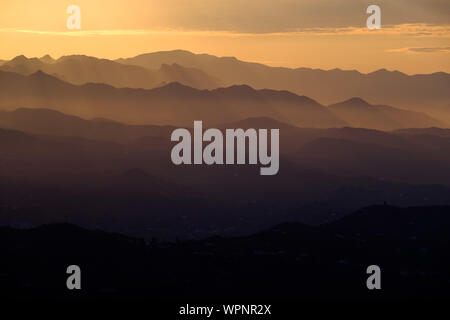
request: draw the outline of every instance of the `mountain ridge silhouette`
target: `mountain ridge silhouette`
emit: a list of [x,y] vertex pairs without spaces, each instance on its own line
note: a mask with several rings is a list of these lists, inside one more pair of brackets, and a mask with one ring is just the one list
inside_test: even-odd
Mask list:
[[[116,88],[102,83],[89,83],[75,86],[39,70],[28,76],[10,72],[0,71],[0,95],[3,108],[11,110],[10,106],[48,108],[87,118],[104,118],[131,124],[177,125],[190,126],[193,121],[201,119],[211,124],[217,124],[236,121],[252,117],[268,117],[302,127],[342,127],[351,124],[355,126],[365,126],[363,124],[348,122],[347,118],[335,114],[331,108],[321,105],[311,98],[284,91],[270,90],[256,90],[247,85],[234,85],[230,87],[207,90],[200,90],[177,83],[172,83],[153,89]],[[400,112],[400,120],[386,129],[396,129],[412,127],[422,127],[443,126],[445,125],[426,116],[391,108],[390,117]],[[389,118],[382,119],[373,127],[379,129]],[[406,115],[415,120],[414,125],[408,124]],[[382,112],[382,116],[386,117],[386,112]]]

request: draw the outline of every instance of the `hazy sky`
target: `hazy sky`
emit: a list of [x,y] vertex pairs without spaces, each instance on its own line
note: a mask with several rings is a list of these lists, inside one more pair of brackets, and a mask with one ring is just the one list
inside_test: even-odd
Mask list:
[[[176,0],[17,0],[0,2],[0,59],[10,59],[16,55],[41,56],[48,53],[55,57],[76,53],[111,58],[134,56],[141,53],[163,50],[182,49],[221,56],[235,56],[241,60],[255,61],[277,66],[298,67],[357,69],[363,72],[369,72],[380,68],[395,69],[409,73],[450,72],[450,0],[395,0],[385,1],[335,0]],[[71,4],[79,5],[81,9],[81,31],[70,31],[66,29],[66,7]],[[376,4],[381,7],[382,29],[369,31],[365,26],[367,16],[366,9],[369,4]]]

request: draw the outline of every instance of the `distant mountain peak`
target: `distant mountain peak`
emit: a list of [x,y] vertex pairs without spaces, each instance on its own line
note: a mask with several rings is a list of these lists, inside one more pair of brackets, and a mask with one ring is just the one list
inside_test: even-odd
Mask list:
[[[195,56],[195,54],[189,51],[185,50],[171,50],[167,51],[159,51],[146,53],[140,54],[134,57],[134,58],[138,58],[143,57],[168,54],[171,55],[176,55],[191,56]],[[125,60],[127,59],[122,59]]]
[[57,82],[58,82],[62,81],[57,78],[44,72],[40,69],[37,70],[37,71],[29,75],[28,77],[32,79],[45,80],[51,80]]
[[28,60],[28,58],[24,55],[19,55],[15,57],[10,61],[13,62],[11,61],[18,62],[22,62]]
[[19,73],[29,73],[37,68],[42,66],[44,64],[40,59],[36,58],[27,58],[27,57],[23,55],[18,55],[20,56],[17,56],[11,60],[4,63],[6,66],[11,67],[14,69],[10,71],[16,72],[17,70],[25,70],[28,72],[21,72],[19,71]]
[[388,70],[385,68],[381,68],[381,69],[374,71],[370,73],[367,74],[370,75],[382,75],[386,74],[397,75],[405,75],[405,76],[407,75],[399,71],[395,70]]
[[184,85],[179,82],[174,81],[176,82],[171,82],[165,85],[164,87],[171,89],[187,88],[191,88],[189,87]]
[[362,104],[367,105],[371,105],[368,102],[359,97],[353,97],[343,102],[344,103],[346,103],[356,105]]
[[83,62],[104,61],[113,61],[111,60],[103,59],[91,56],[78,54],[72,54],[74,55],[70,55],[62,56],[57,60],[56,61],[60,62],[68,60],[75,61]]
[[154,53],[168,53],[166,52],[180,53],[193,55],[195,54],[190,51],[181,49],[176,49],[176,50],[160,51]]
[[40,59],[42,62],[47,63],[51,63],[55,62],[55,59],[54,59],[48,54],[45,55],[40,58]]
[[40,69],[30,75],[30,77],[42,77],[46,76],[50,77],[49,75],[44,72]]
[[244,84],[239,84],[241,85],[234,85],[230,86],[227,88],[226,89],[236,92],[243,92],[241,93],[248,92],[252,92],[256,91],[255,89],[248,85]]
[[182,93],[198,92],[199,90],[175,81],[176,82],[171,82],[160,87],[153,89],[153,90],[161,92],[171,93],[175,93],[178,94],[184,92]]
[[330,105],[329,106],[330,108],[335,109],[348,109],[350,108],[354,110],[373,110],[374,106],[369,103],[361,98],[357,97],[352,97],[350,99]]

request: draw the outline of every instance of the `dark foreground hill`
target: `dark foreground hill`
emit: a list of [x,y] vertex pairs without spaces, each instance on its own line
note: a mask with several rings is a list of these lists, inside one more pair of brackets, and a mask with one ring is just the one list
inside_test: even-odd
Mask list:
[[[2,256],[0,267],[0,283],[2,294],[13,298],[36,297],[51,297],[60,299],[101,298],[200,299],[269,299],[276,300],[325,299],[401,299],[418,298],[423,299],[450,298],[450,262],[449,249],[450,207],[399,208],[387,206],[377,206],[364,209],[340,221],[321,227],[311,227],[296,223],[287,223],[253,235],[234,238],[214,237],[198,241],[163,243],[156,240],[146,241],[100,231],[92,231],[66,224],[46,225],[34,229],[22,230],[0,227],[0,249]],[[75,292],[66,289],[66,267],[73,264],[79,265],[82,271],[82,291]],[[371,264],[379,265],[382,270],[381,290],[374,292],[366,288],[366,268]],[[404,232],[405,228],[413,228],[415,233]]]

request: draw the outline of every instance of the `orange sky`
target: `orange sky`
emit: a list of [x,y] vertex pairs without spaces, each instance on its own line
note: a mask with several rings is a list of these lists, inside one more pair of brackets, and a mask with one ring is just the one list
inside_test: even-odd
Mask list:
[[[176,0],[118,0],[102,1],[20,0],[0,2],[0,59],[10,59],[21,53],[29,57],[49,54],[55,57],[76,53],[108,58],[128,57],[147,52],[177,49],[183,49],[198,53],[208,53],[220,56],[235,56],[242,60],[260,62],[274,66],[355,69],[364,72],[369,72],[380,68],[395,69],[411,74],[441,71],[450,72],[450,21],[443,11],[450,8],[448,1],[432,0],[397,0],[395,6],[385,1],[380,6],[382,10],[382,30],[369,31],[366,27],[365,1],[349,0],[344,7],[336,1],[288,0],[271,1],[265,0],[243,2],[235,0],[222,1]],[[67,9],[68,4],[78,4],[81,9],[82,27],[80,31],[70,31],[66,29]],[[409,3],[408,7],[401,7],[402,2]]]

